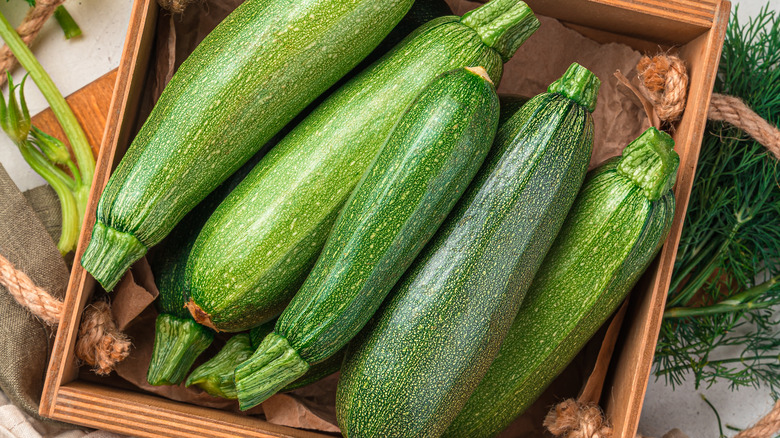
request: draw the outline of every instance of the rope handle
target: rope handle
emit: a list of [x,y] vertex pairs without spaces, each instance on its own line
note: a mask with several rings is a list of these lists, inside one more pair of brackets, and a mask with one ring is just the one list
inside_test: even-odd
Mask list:
[[[131,344],[127,336],[118,330],[114,321],[109,304],[103,301],[99,301],[87,308],[83,314],[76,345],[76,356],[81,360],[91,366],[97,374],[103,375],[108,374],[114,369],[115,365],[124,359],[129,355]],[[0,254],[0,285],[5,286],[13,298],[22,306],[28,309],[31,313],[51,326],[57,325],[64,311],[64,303],[36,285],[24,272],[17,270],[9,260]]]

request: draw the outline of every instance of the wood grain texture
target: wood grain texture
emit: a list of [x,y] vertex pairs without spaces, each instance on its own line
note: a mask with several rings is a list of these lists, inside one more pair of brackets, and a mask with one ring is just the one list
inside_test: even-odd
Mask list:
[[[113,91],[117,76],[117,69],[114,69],[66,98],[67,102],[73,111],[76,118],[84,130],[94,156],[98,156],[111,100],[113,95]],[[70,147],[62,129],[50,107],[32,117],[32,124],[45,132],[63,141]]]
[[163,398],[121,390],[84,382],[74,382],[61,387],[53,413],[53,417],[60,420],[141,437],[179,437],[229,438],[235,437],[272,438],[287,437],[310,438],[322,438],[326,435],[275,425],[252,417],[170,401]]
[[[615,33],[652,42],[673,45],[682,45],[711,29],[720,0],[565,0],[565,7],[561,7],[562,0],[525,0],[536,14],[550,16],[564,22]],[[477,0],[484,3],[488,0]]]
[[[615,436],[633,438],[637,428],[684,215],[691,189],[711,92],[730,9],[726,0],[527,0],[535,12],[557,18],[583,33],[601,42],[618,41],[649,52],[658,47],[677,46],[689,66],[691,78],[688,106],[675,137],[681,162],[676,189],[677,207],[675,225],[663,250],[634,291],[630,307],[602,399],[615,427]],[[77,369],[73,348],[83,308],[95,288],[95,281],[77,264],[73,270],[66,299],[66,305],[51,359],[40,410],[42,415],[69,422],[137,436],[192,436],[315,437],[324,435],[278,426],[243,416],[171,401],[160,397],[121,390],[77,380]],[[157,6],[153,0],[136,0],[117,77],[117,84],[108,115],[89,205],[76,255],[78,261],[90,235],[98,198],[109,176],[126,149],[137,114],[138,101],[143,89],[157,15]]]
[[674,136],[677,151],[681,159],[675,188],[676,206],[674,225],[660,254],[645,276],[647,286],[634,291],[628,320],[635,321],[623,333],[624,337],[612,379],[605,394],[607,415],[612,419],[616,437],[633,437],[636,433],[652,364],[675,259],[694,178],[711,95],[716,75],[730,12],[730,2],[724,0],[719,6],[713,26],[707,33],[682,46],[679,52],[689,68],[690,83],[689,96],[684,114],[677,131]]
[[135,0],[122,57],[117,73],[116,84],[108,113],[89,201],[77,247],[74,264],[68,286],[63,314],[60,321],[50,360],[39,409],[39,413],[44,416],[52,416],[60,385],[76,378],[77,366],[74,351],[76,336],[84,307],[95,288],[95,282],[78,263],[89,239],[95,219],[95,212],[100,193],[107,182],[111,171],[126,147],[138,102],[153,40],[157,9],[153,0]]

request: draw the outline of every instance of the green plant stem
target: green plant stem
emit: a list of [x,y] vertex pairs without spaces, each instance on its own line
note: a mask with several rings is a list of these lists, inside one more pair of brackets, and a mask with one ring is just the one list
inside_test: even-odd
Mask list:
[[709,306],[688,308],[689,307],[676,307],[666,310],[664,314],[664,318],[678,318],[704,316],[727,313],[745,310],[751,310],[767,308],[779,303],[780,300],[773,300],[755,303],[757,302],[751,301],[762,296],[780,281],[780,276],[777,276],[767,281],[721,301],[715,304]]
[[[95,169],[95,161],[85,134],[68,104],[51,79],[39,63],[28,47],[24,43],[2,13],[0,13],[0,36],[5,42],[19,62],[28,72],[48,102],[62,127],[72,147],[80,173],[81,178],[76,184],[90,187]],[[86,208],[80,208],[81,212]]]
[[[679,286],[687,277],[689,273],[700,265],[702,261],[712,250],[715,246],[717,242],[710,242],[708,239],[709,244],[703,249],[699,248],[691,254],[695,258],[689,262],[686,266],[680,266],[675,274],[675,278],[673,279],[669,289],[671,293],[678,290]],[[679,304],[678,301],[684,298],[681,292],[679,293],[667,303],[667,306],[675,305]],[[724,248],[721,245],[721,250]]]
[[54,14],[54,18],[56,19],[63,31],[66,39],[69,39],[80,36],[82,33],[81,29],[64,6],[60,5],[55,10]]
[[49,162],[29,141],[23,141],[18,145],[23,156],[33,170],[47,180],[54,178],[58,181],[63,184],[65,188],[72,192],[77,188],[77,183],[63,171]]
[[62,227],[59,241],[57,245],[62,256],[75,249],[80,227],[80,220],[79,211],[76,200],[70,187],[75,184],[66,174],[47,161],[45,157],[27,141],[19,143],[21,154],[34,171],[43,177],[52,187],[60,200],[62,215]]
[[721,419],[717,410],[707,398],[702,394],[701,393],[701,397],[706,404],[712,409],[716,417],[719,430],[719,438],[726,438],[726,436],[723,431],[722,423]]
[[[699,366],[712,365],[719,365],[733,363],[743,363],[749,361],[756,361],[760,360],[773,361],[777,362],[779,358],[778,356],[762,355],[755,355],[755,356],[731,358],[725,359],[713,360]],[[689,365],[680,365],[664,369],[658,371],[657,375],[662,375],[687,370],[692,367]]]
[[[725,241],[710,259],[705,266],[694,279],[687,283],[681,292],[673,299],[667,303],[667,307],[687,304],[695,295],[698,290],[703,286],[716,270],[718,261],[731,239]],[[699,255],[702,256],[707,253],[703,253]]]

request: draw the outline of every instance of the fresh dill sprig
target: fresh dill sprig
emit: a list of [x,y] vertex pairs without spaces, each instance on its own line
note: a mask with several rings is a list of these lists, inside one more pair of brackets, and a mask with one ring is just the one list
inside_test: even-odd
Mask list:
[[[767,386],[776,397],[780,389],[780,319],[773,311],[780,302],[780,166],[764,147],[735,127],[719,122],[709,122],[704,136],[697,172],[683,229],[655,358],[655,375],[676,386],[692,374],[697,388],[701,384],[710,385],[719,380],[728,381],[731,388]],[[742,26],[735,13],[727,31],[714,92],[741,97],[755,112],[775,125],[780,127],[780,13],[767,6]]]

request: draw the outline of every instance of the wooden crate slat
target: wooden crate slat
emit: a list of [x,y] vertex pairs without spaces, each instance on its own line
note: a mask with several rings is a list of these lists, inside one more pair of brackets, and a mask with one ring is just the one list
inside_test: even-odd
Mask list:
[[680,55],[687,60],[690,78],[689,97],[678,132],[674,136],[681,161],[675,188],[676,206],[674,224],[659,257],[649,271],[656,270],[651,280],[649,290],[633,303],[630,315],[643,322],[631,325],[624,335],[610,390],[606,391],[606,412],[614,420],[615,436],[633,437],[636,433],[650,373],[675,259],[694,178],[701,143],[706,123],[706,116],[716,75],[730,11],[730,2],[724,1],[720,5],[715,22],[711,31],[681,48]]

